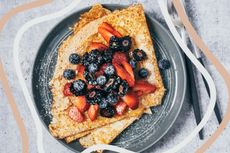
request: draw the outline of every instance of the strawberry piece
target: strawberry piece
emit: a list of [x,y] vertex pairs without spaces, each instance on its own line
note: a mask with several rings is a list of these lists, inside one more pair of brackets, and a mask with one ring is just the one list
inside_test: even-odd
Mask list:
[[94,86],[90,84],[88,84],[87,87],[88,90],[92,89],[93,87],[94,89]]
[[90,50],[96,50],[94,49],[102,50],[106,50],[108,47],[105,45],[101,43],[97,42],[91,42],[90,46]]
[[129,91],[126,95],[122,97],[122,100],[127,104],[129,108],[134,109],[138,108],[139,102],[139,101],[135,92],[131,91]]
[[76,69],[76,73],[81,79],[85,80],[84,75],[85,67],[82,65],[78,65]]
[[115,52],[113,56],[113,58],[112,63],[115,64],[113,63],[118,63],[118,64],[122,62],[122,61],[127,62],[128,62],[128,61],[127,57],[125,53],[117,52]]
[[90,106],[87,102],[85,96],[78,96],[77,98],[76,96],[76,100],[75,104],[78,109],[81,113],[84,113],[87,109],[88,111],[89,106]]
[[130,75],[123,67],[118,64],[114,63],[116,64],[113,64],[117,73],[118,76],[122,78],[120,79],[126,80],[131,88],[132,87],[133,87],[135,83],[135,81]]
[[141,95],[152,93],[156,91],[156,86],[147,82],[148,81],[144,81],[140,80],[141,81],[137,81],[134,86],[133,89],[133,90],[138,92],[141,93],[139,92],[143,93]]
[[99,26],[98,31],[106,41],[108,44],[109,42],[111,37],[115,35],[105,29],[100,27]]
[[129,74],[133,80],[135,80],[134,73],[132,67],[128,62],[124,61],[123,60],[122,65],[124,68]]
[[110,32],[111,33],[115,36],[118,37],[122,37],[122,35],[117,31],[109,24],[107,22],[103,22],[99,27],[103,28]]
[[125,102],[121,101],[120,101],[116,104],[115,108],[118,115],[122,115],[126,112],[127,108],[127,104]]
[[71,91],[70,90],[71,83],[66,83],[64,87],[64,88],[63,92],[64,96],[72,96],[73,95]]
[[91,121],[94,121],[97,117],[99,109],[99,105],[97,104],[93,105],[90,105],[90,106],[87,112],[88,112],[88,115]]
[[74,106],[70,108],[68,114],[70,118],[79,123],[83,122],[84,120],[85,119],[83,114],[79,111],[77,107]]

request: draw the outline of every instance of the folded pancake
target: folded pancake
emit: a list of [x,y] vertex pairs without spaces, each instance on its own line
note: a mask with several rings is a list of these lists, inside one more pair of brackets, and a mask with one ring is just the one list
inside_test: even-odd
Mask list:
[[[158,68],[153,46],[146,22],[143,9],[141,5],[135,5],[120,11],[115,11],[111,13],[97,4],[97,8],[102,12],[99,16],[95,17],[94,11],[89,11],[87,15],[83,16],[85,22],[79,22],[74,28],[74,34],[68,38],[60,47],[58,53],[58,59],[53,78],[50,84],[52,88],[53,98],[52,113],[53,119],[49,127],[52,134],[58,138],[65,138],[67,142],[71,141],[86,135],[88,135],[80,139],[81,144],[86,147],[94,144],[103,143],[109,143],[135,120],[139,118],[146,108],[160,104],[165,91]],[[133,48],[138,48],[142,49],[146,52],[148,59],[144,61],[140,64],[140,67],[145,67],[150,71],[150,75],[148,79],[149,83],[153,83],[158,87],[155,93],[144,96],[140,99],[142,105],[136,110],[130,111],[123,115],[114,117],[110,119],[98,116],[98,119],[92,122],[88,119],[82,123],[76,123],[69,118],[66,110],[72,105],[73,105],[74,97],[66,97],[62,94],[63,86],[67,81],[61,76],[65,68],[74,68],[74,66],[68,63],[68,58],[71,53],[76,52],[81,55],[83,55],[87,49],[90,41],[95,40],[105,43],[101,36],[97,32],[97,27],[103,22],[107,22],[123,35],[130,35],[135,41]],[[103,135],[97,134],[103,131]],[[120,128],[116,128],[118,123]]]

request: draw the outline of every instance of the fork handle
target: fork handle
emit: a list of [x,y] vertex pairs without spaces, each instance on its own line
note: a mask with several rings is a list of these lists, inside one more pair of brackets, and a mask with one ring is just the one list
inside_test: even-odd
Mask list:
[[[219,106],[219,101],[217,97],[216,103],[214,109],[215,114],[219,124],[222,122],[222,119]],[[210,97],[210,92],[206,79],[202,76],[204,75],[201,75],[205,86],[207,92],[209,97]],[[198,59],[203,66],[205,67],[204,63],[202,58],[201,57],[199,58]]]

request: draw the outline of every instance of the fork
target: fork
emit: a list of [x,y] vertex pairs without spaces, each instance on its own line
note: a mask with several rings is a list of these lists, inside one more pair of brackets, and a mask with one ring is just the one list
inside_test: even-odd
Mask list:
[[[188,81],[189,87],[189,91],[191,98],[191,102],[193,106],[196,122],[198,124],[200,123],[201,119],[201,115],[199,103],[200,103],[198,96],[198,91],[197,91],[195,78],[196,74],[194,70],[193,72],[193,67],[191,63],[187,57],[185,56],[186,65],[187,69],[187,75],[189,82]],[[173,22],[180,34],[183,41],[186,45],[188,44],[187,42],[188,38],[186,34],[186,32],[182,23],[177,15],[175,10],[173,7],[171,0],[168,0],[167,6]],[[199,133],[199,137],[202,141],[203,137],[203,128]]]

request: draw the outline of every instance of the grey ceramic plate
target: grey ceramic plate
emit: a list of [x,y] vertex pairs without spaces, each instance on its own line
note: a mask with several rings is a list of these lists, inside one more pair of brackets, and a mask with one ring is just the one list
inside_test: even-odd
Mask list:
[[[161,106],[152,108],[153,114],[151,115],[143,115],[140,120],[137,121],[125,130],[114,140],[112,144],[126,148],[138,152],[144,151],[146,149],[151,146],[164,136],[176,119],[181,109],[185,94],[186,84],[186,75],[183,57],[176,43],[172,37],[164,27],[160,23],[146,15],[149,28],[150,29],[158,61],[163,58],[168,59],[171,63],[171,68],[167,70],[161,71],[164,83],[167,90]],[[41,119],[47,129],[52,117],[50,114],[50,108],[52,100],[52,95],[49,89],[48,82],[52,77],[56,63],[57,57],[57,49],[61,42],[71,34],[70,27],[76,22],[81,14],[90,8],[86,8],[71,15],[59,23],[47,36],[43,42],[38,52],[34,65],[32,82],[34,101]],[[83,150],[78,141],[68,144],[67,145],[64,141],[58,140],[63,144],[75,152],[79,152]],[[105,5],[105,7],[111,10],[124,8],[124,6],[118,5]]]

